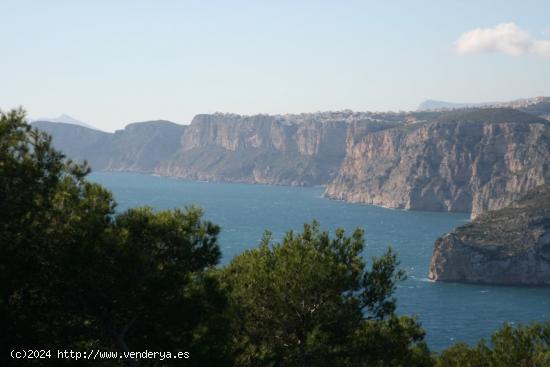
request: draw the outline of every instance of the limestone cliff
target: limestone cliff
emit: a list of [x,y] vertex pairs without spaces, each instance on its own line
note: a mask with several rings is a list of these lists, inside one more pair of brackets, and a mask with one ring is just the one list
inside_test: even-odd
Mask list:
[[474,217],[485,211],[504,207],[529,190],[548,181],[550,177],[550,123],[546,120],[511,109],[480,109],[446,112],[428,116],[426,121],[403,125],[375,132],[362,132],[350,127],[346,145],[346,156],[338,176],[328,185],[325,195],[331,198],[403,209],[439,211],[471,212]]
[[155,121],[131,124],[115,133],[107,133],[69,124],[37,122],[33,125],[52,134],[55,146],[77,161],[87,159],[94,170],[129,171],[151,173],[197,180],[293,185],[328,185],[326,195],[333,198],[392,207],[421,210],[472,212],[474,217],[484,211],[503,207],[530,189],[547,181],[550,176],[550,122],[513,109],[483,109],[439,112],[381,113],[343,111],[288,115],[265,115],[245,116],[220,113],[196,116],[190,125],[179,125],[166,121]]
[[197,115],[182,136],[180,150],[173,156],[158,166],[155,171],[158,174],[196,180],[258,183],[292,185],[318,185],[325,184],[336,175],[345,153],[346,122],[337,120],[325,121],[308,120],[297,122],[288,117],[263,115],[245,116],[230,114],[215,114],[211,115]]
[[166,121],[154,121],[130,124],[125,129],[110,133],[102,132],[75,125],[49,122],[33,122],[34,126],[53,135],[53,144],[76,161],[87,160],[94,170],[125,171],[152,173],[194,180],[202,180],[292,185],[323,185],[335,177],[345,154],[345,141],[348,122],[366,118],[365,113],[343,112],[290,115],[266,115],[244,116],[229,114],[197,115],[190,125],[179,125]]
[[429,278],[440,281],[518,285],[550,285],[550,183],[538,187],[531,191],[522,199],[503,209],[483,214],[471,223],[460,227],[436,241],[429,271]]

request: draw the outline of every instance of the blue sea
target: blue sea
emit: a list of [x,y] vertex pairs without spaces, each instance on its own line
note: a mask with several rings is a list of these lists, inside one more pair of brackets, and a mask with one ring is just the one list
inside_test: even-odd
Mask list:
[[358,226],[365,230],[367,244],[364,255],[366,260],[383,253],[390,245],[398,252],[402,268],[407,271],[408,279],[400,284],[397,291],[398,314],[417,315],[427,333],[427,341],[432,350],[438,351],[458,341],[463,341],[473,344],[480,338],[489,338],[492,332],[506,322],[517,324],[550,319],[550,288],[530,288],[440,283],[428,281],[427,274],[434,242],[438,236],[469,220],[467,214],[406,211],[334,201],[322,197],[323,187],[303,188],[281,186],[192,182],[170,178],[128,173],[94,172],[89,176],[90,180],[100,183],[112,191],[118,204],[117,210],[146,205],[159,209],[181,208],[194,204],[203,208],[205,218],[221,226],[220,244],[223,254],[222,264],[229,262],[233,257],[246,249],[257,246],[264,230],[270,230],[278,241],[288,229],[300,230],[305,223],[317,218],[323,228],[332,231],[340,226],[350,232]]

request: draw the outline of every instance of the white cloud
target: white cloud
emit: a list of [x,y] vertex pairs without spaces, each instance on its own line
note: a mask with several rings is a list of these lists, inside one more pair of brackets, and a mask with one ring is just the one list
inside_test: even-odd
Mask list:
[[550,58],[550,40],[537,40],[532,38],[529,33],[521,29],[514,23],[503,23],[491,28],[478,28],[463,34],[455,43],[456,51],[460,54],[470,54],[496,52],[504,53],[510,55],[517,56],[529,54]]

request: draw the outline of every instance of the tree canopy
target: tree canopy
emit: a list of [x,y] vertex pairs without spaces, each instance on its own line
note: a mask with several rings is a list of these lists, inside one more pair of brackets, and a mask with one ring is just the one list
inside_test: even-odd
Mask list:
[[515,327],[507,323],[493,333],[489,345],[483,339],[476,345],[471,347],[464,343],[458,343],[444,350],[437,358],[437,367],[543,367],[550,366],[550,322],[534,323],[530,325],[519,325]]
[[[209,271],[219,262],[220,252],[217,240],[219,227],[202,219],[202,212],[196,208],[158,212],[148,208],[138,208],[115,214],[115,203],[110,193],[99,185],[88,182],[85,177],[89,170],[87,166],[74,164],[51,146],[51,138],[33,129],[26,123],[23,110],[0,114],[0,282],[0,318],[2,326],[2,350],[13,348],[48,348],[99,349],[125,351],[151,350],[176,352],[185,350],[191,354],[188,365],[227,365],[230,361],[227,345],[228,330],[223,320],[226,298]],[[1,359],[9,363],[9,356],[3,353]],[[37,364],[44,365],[49,361],[37,360]]]
[[404,278],[404,272],[397,270],[398,264],[396,254],[390,249],[384,256],[373,260],[369,269],[361,257],[364,246],[363,231],[358,229],[348,238],[342,230],[337,230],[333,239],[314,222],[310,225],[305,225],[302,233],[288,232],[281,243],[273,244],[269,232],[265,235],[259,248],[249,250],[238,256],[220,273],[221,281],[229,293],[230,305],[230,319],[233,324],[235,350],[238,357],[237,366],[361,366],[424,365],[430,358],[423,340],[423,331],[414,319],[404,317],[398,318],[395,314],[395,300],[392,296],[396,283]]

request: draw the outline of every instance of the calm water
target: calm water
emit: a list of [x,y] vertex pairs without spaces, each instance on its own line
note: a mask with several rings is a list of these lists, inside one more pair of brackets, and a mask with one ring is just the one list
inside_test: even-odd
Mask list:
[[550,288],[524,288],[431,283],[426,278],[434,241],[440,235],[468,220],[468,215],[459,214],[401,211],[334,201],[322,198],[323,188],[298,188],[274,186],[191,182],[168,178],[126,173],[113,173],[95,172],[89,178],[112,190],[121,210],[140,205],[148,205],[158,209],[177,208],[195,203],[205,209],[205,217],[222,227],[220,239],[224,264],[243,250],[257,245],[265,228],[271,230],[275,239],[280,239],[287,229],[300,230],[303,223],[317,219],[325,229],[333,230],[340,226],[351,232],[356,227],[365,228],[367,244],[365,255],[366,259],[381,254],[390,244],[398,251],[402,267],[407,270],[408,280],[400,284],[397,294],[399,313],[418,316],[427,332],[427,339],[432,349],[439,350],[457,341],[475,342],[481,337],[487,337],[504,322],[516,323],[550,319]]

